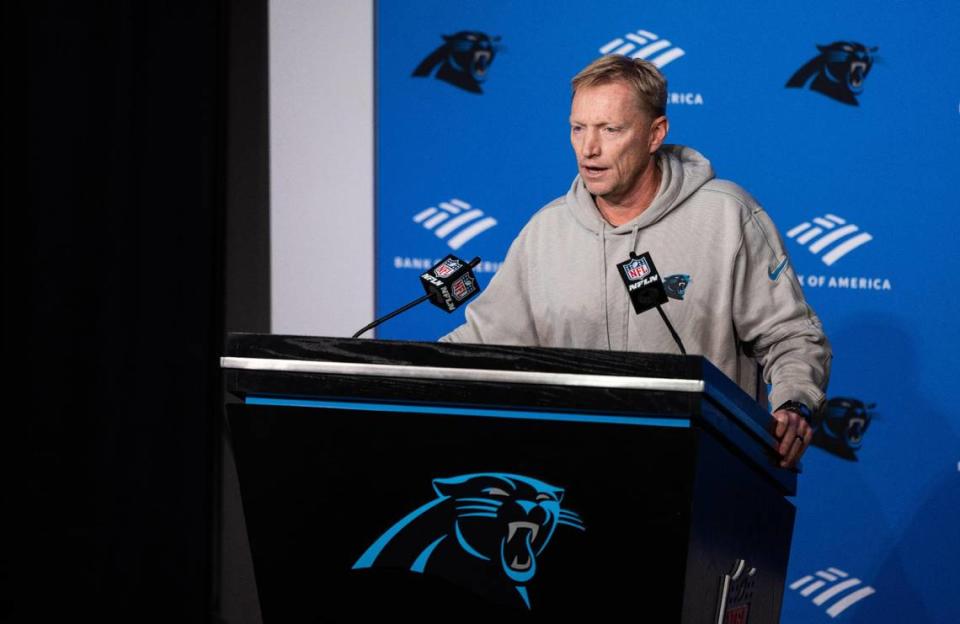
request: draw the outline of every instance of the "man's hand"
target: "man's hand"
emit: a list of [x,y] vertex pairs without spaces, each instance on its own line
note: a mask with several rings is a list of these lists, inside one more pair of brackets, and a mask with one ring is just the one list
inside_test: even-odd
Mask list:
[[779,442],[778,451],[783,458],[780,463],[781,468],[794,468],[812,440],[813,432],[806,420],[798,413],[791,410],[782,409],[772,413],[776,423],[773,433]]

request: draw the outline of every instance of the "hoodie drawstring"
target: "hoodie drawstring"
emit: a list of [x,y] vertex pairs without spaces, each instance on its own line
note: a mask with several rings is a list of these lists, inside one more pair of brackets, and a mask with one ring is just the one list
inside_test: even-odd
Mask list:
[[612,343],[610,335],[610,324],[608,304],[607,264],[606,237],[606,222],[601,220],[601,230],[600,235],[602,243],[601,272],[603,287],[603,308],[606,334],[608,346],[608,350],[612,350]]
[[[632,307],[631,305],[627,305],[626,307],[624,337],[624,349],[629,349],[629,324]],[[637,246],[639,239],[639,226],[635,223],[632,229],[633,240],[630,250],[631,248],[632,253],[637,253]]]

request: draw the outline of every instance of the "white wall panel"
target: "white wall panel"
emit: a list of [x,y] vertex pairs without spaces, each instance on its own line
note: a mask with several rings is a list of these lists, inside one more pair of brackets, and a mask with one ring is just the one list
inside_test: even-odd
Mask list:
[[373,271],[373,2],[342,0],[270,0],[270,112],[272,332],[279,333],[321,335],[349,335],[373,318]]

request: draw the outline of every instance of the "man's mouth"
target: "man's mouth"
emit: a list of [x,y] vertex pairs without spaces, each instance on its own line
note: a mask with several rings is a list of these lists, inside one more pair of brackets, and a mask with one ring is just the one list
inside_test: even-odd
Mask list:
[[607,169],[606,167],[602,167],[594,166],[582,165],[582,171],[586,177],[596,177],[603,174]]

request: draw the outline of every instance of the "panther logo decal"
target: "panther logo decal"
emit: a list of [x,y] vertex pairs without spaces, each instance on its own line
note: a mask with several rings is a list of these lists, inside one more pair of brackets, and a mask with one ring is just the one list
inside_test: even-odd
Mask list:
[[865,433],[874,417],[872,411],[877,404],[866,405],[862,401],[852,398],[835,397],[829,400],[813,417],[814,436],[812,444],[842,458],[853,461],[857,460],[856,452],[861,448]]
[[667,296],[679,300],[683,300],[685,294],[685,290],[692,280],[690,276],[686,274],[676,274],[665,277],[663,281]]
[[568,526],[583,532],[585,528],[576,512],[561,508],[564,490],[530,477],[504,473],[477,473],[433,480],[432,485],[437,496],[397,522],[374,541],[352,566],[354,570],[375,567],[406,568],[413,572],[435,574],[460,585],[469,587],[499,602],[520,606],[517,596],[528,610],[532,607],[527,586],[536,574],[538,558],[551,541],[559,525]]
[[803,88],[812,77],[809,88],[843,103],[854,106],[859,106],[857,98],[863,91],[863,84],[872,67],[877,46],[868,48],[859,43],[842,41],[838,41],[826,46],[816,45],[821,54],[812,59],[795,72],[785,85],[789,88]]
[[478,94],[483,93],[480,85],[484,80],[496,54],[494,43],[499,42],[500,36],[491,37],[483,33],[474,31],[461,31],[455,34],[443,36],[445,43],[428,55],[413,72],[413,77],[427,77],[439,65],[434,78],[445,81],[469,92]]

